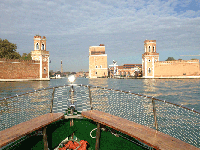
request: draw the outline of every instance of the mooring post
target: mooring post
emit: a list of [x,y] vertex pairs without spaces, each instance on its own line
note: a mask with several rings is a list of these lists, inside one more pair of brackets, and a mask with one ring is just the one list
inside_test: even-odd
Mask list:
[[100,123],[97,123],[97,127],[96,136],[96,141],[95,150],[99,150],[100,138]]
[[158,129],[157,118],[156,113],[155,100],[152,98],[153,111],[154,117],[155,127],[157,131],[158,131]]
[[[71,116],[73,116],[75,108],[74,101],[73,97],[74,99],[74,89],[72,84],[69,92],[71,92],[71,103],[70,108]],[[72,117],[70,121],[70,126],[74,126],[74,122]],[[71,136],[72,140],[74,136],[74,131]]]
[[53,102],[55,90],[54,86],[53,89],[51,104],[50,113],[52,113],[53,106]]
[[44,146],[44,150],[48,150],[48,144],[47,140],[46,127],[44,127],[43,130],[43,138]]
[[92,100],[91,93],[90,86],[88,86],[89,91],[89,95],[90,101],[91,110],[93,110],[92,104]]

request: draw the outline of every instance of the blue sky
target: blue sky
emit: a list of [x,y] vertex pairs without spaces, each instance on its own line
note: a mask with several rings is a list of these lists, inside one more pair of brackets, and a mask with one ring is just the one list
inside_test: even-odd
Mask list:
[[50,69],[55,71],[60,70],[60,61],[63,60],[63,67],[64,71],[88,71],[89,65],[89,46],[97,46],[100,44],[105,44],[106,52],[108,55],[108,65],[112,64],[113,59],[117,61],[119,65],[130,63],[142,63],[142,54],[144,50],[143,44],[145,39],[153,40],[157,40],[157,51],[160,55],[160,61],[163,61],[170,57],[185,59],[197,58],[200,59],[200,56],[179,56],[182,55],[200,55],[200,0],[124,0],[78,0],[74,1],[68,0],[40,0],[36,1],[28,0],[0,0],[0,39],[7,39],[11,42],[17,44],[17,51],[21,54],[30,52],[33,48],[33,37],[37,34],[47,37],[47,49],[50,53]]

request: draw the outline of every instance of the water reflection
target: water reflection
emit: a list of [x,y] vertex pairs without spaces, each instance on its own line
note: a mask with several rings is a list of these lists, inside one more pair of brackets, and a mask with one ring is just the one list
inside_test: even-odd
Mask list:
[[[200,111],[200,79],[111,79],[99,78],[95,79],[81,78],[77,78],[74,83],[77,84],[82,84],[87,85],[89,84],[95,86],[100,86],[108,88],[117,89],[125,91],[130,91],[134,93],[140,93],[146,95],[153,96],[158,98],[164,100],[179,104],[182,104],[190,108],[194,108],[196,110]],[[17,82],[0,82],[0,98],[6,97],[12,95],[18,94],[24,92],[26,92],[37,89],[52,86],[62,86],[65,84],[70,84],[67,78],[64,78],[60,79],[53,79],[49,81],[39,81]]]
[[96,78],[94,79],[90,79],[89,82],[90,85],[99,86],[104,87],[108,87],[108,79],[106,78]]
[[160,99],[161,99],[175,103],[184,105],[190,108],[194,108],[197,110],[199,110],[200,106],[200,97],[199,99],[200,94],[199,89],[200,91],[200,80],[198,79],[147,79],[143,80],[143,85],[144,91],[143,91],[145,95],[149,95],[154,96]]
[[28,81],[24,82],[0,82],[0,98],[8,97],[9,96],[22,93],[38,89],[49,87],[50,83],[49,81]]
[[145,92],[156,92],[158,84],[157,86],[157,83],[155,79],[150,80],[148,79],[144,79],[143,82],[143,87]]

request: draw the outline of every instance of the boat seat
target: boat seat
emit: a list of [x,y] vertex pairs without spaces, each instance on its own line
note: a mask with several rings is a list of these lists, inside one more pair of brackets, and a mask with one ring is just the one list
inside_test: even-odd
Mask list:
[[86,118],[90,119],[96,122],[114,129],[123,133],[138,140],[147,145],[156,149],[167,149],[165,150],[172,149],[191,150],[199,150],[199,148],[197,148],[191,145],[180,140],[163,133],[155,130],[151,128],[136,123],[107,113],[96,110],[92,110],[88,111],[82,112],[82,116]]
[[[16,125],[2,131],[0,131],[0,148],[14,141],[19,139],[24,136],[33,132],[34,131],[38,130],[45,127],[49,124],[51,124],[51,123],[61,119],[65,116],[64,115],[63,113],[50,113],[40,116],[37,117],[30,120]],[[46,133],[46,127],[45,129],[45,135]],[[43,129],[43,133],[44,134],[44,131]],[[43,135],[43,137],[45,136]]]

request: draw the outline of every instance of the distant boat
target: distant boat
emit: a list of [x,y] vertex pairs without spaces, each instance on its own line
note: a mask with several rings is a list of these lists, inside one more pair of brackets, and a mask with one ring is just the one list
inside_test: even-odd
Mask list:
[[61,79],[66,77],[61,77],[61,75],[60,74],[56,74],[56,76],[52,77],[49,78],[52,79]]

